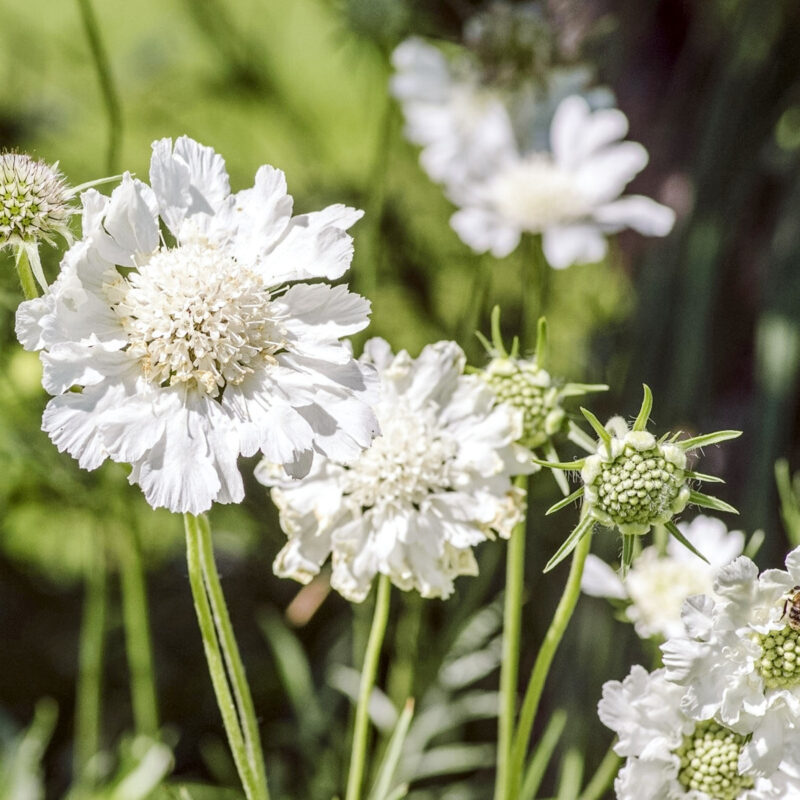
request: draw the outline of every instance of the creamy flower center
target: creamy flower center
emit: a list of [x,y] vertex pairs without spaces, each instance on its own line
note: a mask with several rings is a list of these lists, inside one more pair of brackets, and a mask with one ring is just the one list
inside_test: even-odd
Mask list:
[[52,233],[64,232],[69,212],[68,203],[69,195],[67,187],[59,173],[45,163],[20,154],[7,153],[0,156],[0,246],[12,240],[32,241],[41,238],[47,239]]
[[490,183],[489,195],[496,209],[503,217],[530,232],[541,232],[553,226],[573,222],[586,216],[591,210],[591,205],[578,186],[574,175],[558,167],[549,155],[535,152],[501,171]]
[[683,471],[665,459],[658,447],[643,451],[639,451],[627,444],[622,454],[604,466],[593,483],[597,493],[597,506],[618,524],[655,522],[668,513],[679,494],[684,481]]
[[680,759],[680,769],[677,780],[687,789],[705,793],[714,800],[736,800],[742,791],[753,787],[754,781],[752,777],[739,774],[738,761],[745,737],[727,729],[712,721],[699,723],[692,734],[687,735],[675,753]]
[[128,352],[138,358],[145,377],[164,386],[184,383],[216,398],[228,384],[239,384],[256,369],[275,361],[274,355],[283,345],[281,330],[270,306],[271,295],[260,276],[217,249],[206,244],[189,244],[170,249],[163,248],[154,253],[146,264],[106,286],[108,295],[128,337]]
[[758,639],[762,649],[762,654],[757,666],[767,688],[784,688],[800,685],[800,632],[793,629],[787,625],[782,629],[758,635]]
[[424,411],[410,409],[406,404],[396,403],[381,403],[375,410],[382,432],[346,471],[343,477],[343,493],[355,507],[362,509],[419,506],[430,493],[448,490],[452,485],[450,464],[457,451],[457,442],[440,437],[431,414]]
[[507,358],[496,358],[491,361],[483,375],[500,402],[505,402],[521,410],[523,414],[523,434],[519,441],[523,446],[533,449],[541,446],[560,429],[565,417],[564,411],[560,408],[558,389],[552,385],[551,377],[545,370],[537,368],[532,364],[518,364]]

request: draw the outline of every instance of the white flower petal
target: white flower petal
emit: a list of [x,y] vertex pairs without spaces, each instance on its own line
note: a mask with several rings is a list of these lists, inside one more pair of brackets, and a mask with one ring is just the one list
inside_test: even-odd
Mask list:
[[488,210],[472,207],[466,207],[453,214],[450,219],[450,225],[464,243],[478,253],[490,251],[496,258],[504,258],[516,249],[519,243],[521,234],[520,230],[504,222],[494,213]]
[[608,202],[619,196],[627,185],[646,165],[649,159],[646,149],[639,143],[626,141],[606,148],[594,154],[582,163],[576,172],[576,179],[583,194],[597,204]]
[[631,228],[645,235],[652,236],[665,236],[672,230],[675,220],[675,212],[667,206],[662,205],[651,199],[640,195],[631,195],[603,205],[594,210],[593,217],[607,231],[614,232],[627,228]]
[[543,248],[546,259],[553,268],[562,269],[574,264],[598,262],[606,256],[607,246],[605,238],[595,226],[589,224],[583,225],[576,224],[560,227],[553,227],[545,231],[543,235]]

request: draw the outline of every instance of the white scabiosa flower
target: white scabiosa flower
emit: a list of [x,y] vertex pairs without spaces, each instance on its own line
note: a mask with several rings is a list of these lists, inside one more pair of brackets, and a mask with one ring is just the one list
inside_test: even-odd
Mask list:
[[494,160],[494,154],[515,147],[514,133],[501,96],[497,91],[481,84],[477,72],[465,57],[453,65],[438,48],[414,36],[402,42],[393,52],[392,59],[396,72],[391,81],[391,93],[401,102],[406,122],[405,133],[410,141],[422,147],[420,163],[433,181],[448,184],[452,182],[460,183],[476,172],[483,172],[487,159]]
[[786,800],[800,798],[800,791],[796,778],[796,762],[788,761],[777,765],[765,775],[758,775],[745,769],[743,757],[747,736],[727,728],[712,719],[697,721],[681,711],[682,687],[668,681],[663,668],[649,674],[642,666],[634,666],[624,681],[608,681],[603,688],[603,696],[598,706],[598,714],[603,723],[617,733],[618,740],[613,749],[627,761],[614,782],[618,800],[763,800],[767,798]]
[[275,574],[308,583],[332,553],[332,584],[344,597],[357,602],[366,598],[375,574],[385,574],[402,590],[416,589],[425,597],[446,597],[452,593],[454,577],[478,572],[471,547],[498,535],[507,539],[522,513],[523,493],[512,486],[511,476],[534,471],[529,452],[515,443],[521,432],[521,415],[505,405],[497,405],[493,393],[477,375],[463,375],[465,356],[456,343],[443,341],[426,347],[415,360],[404,350],[394,356],[385,340],[369,340],[361,362],[377,367],[382,385],[376,410],[382,434],[350,465],[335,457],[317,460],[310,474],[300,482],[276,481],[267,458],[256,470],[256,477],[272,488],[272,497],[279,510],[281,524],[290,539],[275,561]]
[[587,556],[581,586],[584,593],[597,597],[605,597],[626,603],[625,615],[634,624],[636,632],[643,639],[658,636],[665,639],[683,635],[684,631],[681,615],[682,603],[691,595],[712,594],[714,576],[717,570],[741,555],[745,542],[744,534],[740,531],[729,531],[721,520],[700,514],[690,523],[678,523],[679,530],[694,547],[708,556],[708,563],[699,559],[673,539],[668,539],[664,553],[655,545],[644,548],[634,561],[626,576],[622,578],[602,560],[593,554]]
[[692,718],[713,717],[732,728],[754,731],[745,752],[747,763],[762,772],[771,769],[782,757],[787,747],[796,748],[800,737],[800,626],[792,612],[800,580],[800,551],[800,547],[787,555],[786,570],[768,570],[759,575],[757,566],[743,555],[718,572],[713,588],[714,596],[700,595],[687,600],[682,614],[688,637],[671,639],[662,646],[668,678],[685,687],[683,708]]
[[568,555],[583,537],[590,534],[595,523],[620,531],[623,539],[622,565],[624,573],[631,564],[635,537],[648,533],[654,524],[662,524],[675,539],[696,554],[701,554],[685,537],[672,519],[690,503],[719,511],[738,513],[731,505],[691,488],[693,482],[720,482],[718,478],[688,469],[687,453],[704,446],[738,437],[740,431],[721,431],[680,440],[680,434],[665,434],[659,439],[646,430],[653,402],[651,390],[645,385],[642,405],[632,428],[620,417],[613,417],[604,425],[587,409],[580,409],[599,438],[596,443],[574,424],[570,428],[570,437],[591,454],[585,459],[560,463],[537,461],[540,465],[561,470],[580,470],[581,487],[548,510],[549,514],[583,497],[582,519],[545,568],[551,569]]
[[597,262],[605,256],[607,248],[605,235],[630,227],[645,235],[664,236],[672,229],[675,216],[672,210],[640,194],[621,197],[626,186],[647,164],[649,154],[641,144],[622,140],[628,129],[627,117],[617,109],[592,110],[584,97],[574,95],[563,100],[556,111],[550,129],[550,149],[546,151],[521,152],[513,143],[503,153],[495,152],[491,172],[480,178],[451,188],[449,194],[460,210],[453,215],[450,223],[462,240],[477,252],[490,252],[501,259],[515,250],[523,233],[541,234],[544,253],[552,268],[564,268],[576,263]]
[[2,153],[0,157],[0,249],[7,247],[19,248],[27,255],[36,279],[43,288],[47,286],[38,252],[38,245],[41,240],[54,245],[54,237],[59,236],[71,244],[71,236],[68,225],[69,219],[74,210],[70,204],[71,199],[82,187],[70,188],[57,166],[17,153]]
[[370,368],[357,363],[341,338],[367,326],[369,302],[341,287],[302,280],[339,278],[350,266],[353,244],[346,230],[362,213],[340,205],[294,217],[283,173],[267,165],[259,168],[253,187],[232,195],[223,159],[209,148],[184,137],[154,142],[149,186],[127,174],[109,199],[91,190],[83,195],[83,238],[65,256],[58,279],[44,296],[19,306],[16,334],[27,349],[41,351],[44,387],[54,396],[44,412],[43,426],[59,449],[73,455],[84,469],[95,469],[107,458],[132,465],[130,481],[141,485],[149,504],[198,515],[216,502],[239,502],[244,494],[236,457],[260,452],[295,476],[307,473],[315,453],[347,460],[355,458],[378,430],[369,403],[374,382]]

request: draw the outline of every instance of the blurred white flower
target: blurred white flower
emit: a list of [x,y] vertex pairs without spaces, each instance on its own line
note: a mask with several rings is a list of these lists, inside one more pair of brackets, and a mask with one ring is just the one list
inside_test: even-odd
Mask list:
[[464,376],[465,356],[456,343],[443,341],[426,347],[415,360],[404,350],[394,356],[387,342],[376,338],[367,343],[362,361],[377,368],[381,381],[381,395],[376,410],[382,433],[359,458],[347,466],[337,457],[318,459],[307,478],[293,482],[276,479],[267,458],[256,470],[257,479],[273,487],[271,496],[279,509],[281,524],[289,539],[274,564],[276,574],[308,583],[332,553],[332,585],[348,599],[359,602],[366,597],[376,573],[386,574],[401,590],[417,589],[424,597],[446,597],[452,593],[455,576],[478,573],[472,547],[498,534],[506,539],[521,516],[523,495],[512,487],[511,476],[534,471],[529,452],[515,443],[521,433],[521,415],[506,405],[496,405],[493,392],[477,375]]
[[718,571],[713,588],[715,596],[702,595],[689,598],[684,605],[683,618],[688,637],[671,639],[661,647],[668,678],[685,687],[682,709],[695,719],[715,718],[735,730],[753,734],[744,751],[743,763],[764,774],[775,767],[788,748],[796,749],[800,738],[800,632],[792,626],[789,614],[791,599],[800,583],[800,547],[786,558],[787,571],[771,569],[759,575],[757,566],[744,555]]
[[70,244],[72,240],[68,225],[69,217],[74,210],[69,203],[76,192],[85,187],[70,188],[56,165],[51,165],[23,154],[3,153],[0,157],[0,249],[7,247],[20,247],[27,256],[36,279],[43,288],[47,287],[38,252],[38,246],[40,239],[54,246],[54,236],[60,236]]
[[683,688],[668,681],[663,668],[649,674],[642,666],[634,666],[624,681],[608,681],[603,688],[603,696],[598,706],[598,713],[602,722],[617,733],[618,740],[614,747],[617,754],[628,759],[614,782],[618,800],[761,800],[767,798],[800,799],[800,789],[796,779],[798,763],[793,760],[778,764],[765,775],[759,776],[745,769],[742,756],[746,743],[746,734],[735,732],[710,719],[696,721],[681,711]]
[[391,92],[401,102],[406,121],[405,134],[410,141],[422,147],[420,162],[433,181],[447,184],[466,181],[475,171],[483,172],[487,159],[494,160],[494,154],[515,147],[514,132],[500,93],[481,84],[476,70],[465,57],[453,65],[438,48],[415,37],[402,42],[393,52],[392,59],[396,72],[391,81]]
[[656,636],[667,638],[683,635],[684,630],[680,615],[684,600],[691,595],[712,593],[716,570],[741,555],[745,542],[744,534],[740,531],[728,531],[722,520],[701,515],[688,523],[679,523],[678,527],[689,542],[708,557],[709,563],[704,562],[671,537],[663,554],[656,545],[644,548],[624,578],[599,558],[591,554],[587,556],[581,586],[583,592],[592,596],[622,600],[628,602],[625,612],[641,639]]
[[490,171],[485,177],[449,187],[449,196],[460,208],[451,219],[451,225],[465,243],[477,252],[489,251],[497,257],[504,257],[516,249],[523,233],[541,234],[545,256],[553,268],[564,268],[574,264],[601,260],[607,252],[605,235],[630,227],[645,235],[664,236],[672,229],[675,216],[672,210],[641,195],[620,196],[627,185],[647,164],[648,152],[639,143],[619,141],[628,133],[627,117],[617,109],[591,110],[585,98],[575,95],[563,100],[556,111],[550,129],[550,147],[548,151],[520,152],[515,144],[494,153]]
[[[338,279],[349,267],[354,246],[346,230],[362,213],[340,205],[294,217],[283,173],[267,165],[257,171],[254,187],[231,195],[223,158],[185,136],[154,142],[150,173],[152,188],[127,174],[109,199],[91,190],[83,195],[83,238],[65,255],[59,278],[43,297],[20,305],[16,333],[26,349],[41,351],[44,387],[55,396],[44,411],[43,426],[59,449],[73,455],[84,469],[96,469],[106,458],[133,465],[129,480],[141,486],[150,505],[198,514],[217,502],[239,502],[244,494],[236,457],[260,452],[296,476],[309,472],[315,452],[346,460],[356,458],[378,429],[370,404],[375,383],[370,368],[358,364],[340,338],[366,327],[370,304],[344,287],[293,282],[319,278]],[[166,245],[159,217],[174,243]]]

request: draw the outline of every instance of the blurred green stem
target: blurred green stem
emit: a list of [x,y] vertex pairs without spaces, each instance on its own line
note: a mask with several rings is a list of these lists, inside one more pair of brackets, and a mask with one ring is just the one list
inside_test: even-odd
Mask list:
[[519,796],[519,785],[530,740],[534,721],[546,680],[556,651],[562,639],[572,615],[580,594],[580,585],[585,561],[590,549],[592,536],[588,535],[583,537],[575,549],[566,585],[536,659],[525,694],[512,749],[511,772],[512,787],[509,797],[514,800]]
[[[526,517],[524,514],[519,523],[515,526],[507,546],[503,644],[500,684],[500,705],[498,719],[498,746],[496,780],[494,796],[496,800],[507,800],[511,788],[510,765],[514,726],[516,716],[521,620],[524,584]],[[527,476],[517,476],[514,482],[517,489],[525,489],[528,483]]]
[[26,249],[21,245],[17,247],[15,262],[17,272],[25,299],[30,300],[38,297],[38,287],[33,274]]
[[94,11],[91,4],[91,0],[77,0],[83,26],[97,74],[101,92],[107,115],[109,128],[106,163],[107,170],[113,174],[116,170],[119,146],[122,128],[121,108],[117,91],[113,80],[107,55],[102,40]]
[[415,676],[424,607],[424,600],[417,592],[405,592],[401,594],[402,608],[396,627],[394,650],[387,678],[387,693],[396,707],[401,708],[409,697],[415,696]]
[[[196,516],[186,513],[184,517],[187,545],[187,559],[190,583],[211,679],[233,757],[248,800],[269,800],[253,707],[231,626],[215,567],[209,526],[205,516]],[[240,706],[234,701],[234,693]]]
[[155,738],[159,729],[156,691],[149,621],[149,613],[146,592],[146,582],[137,533],[132,527],[125,525],[118,532],[118,553],[121,582],[121,595],[127,653],[131,683],[131,696],[136,734],[142,734]]
[[381,575],[378,582],[376,604],[362,670],[358,701],[356,710],[354,731],[346,795],[346,800],[360,800],[363,781],[368,736],[369,712],[369,703],[375,681],[381,649],[387,625],[390,605],[390,592],[391,584],[388,576]]
[[609,748],[606,754],[591,779],[581,794],[579,795],[578,800],[600,800],[611,785],[618,771],[622,759],[618,756],[614,750],[615,740]]
[[463,344],[470,340],[479,325],[491,284],[491,270],[487,265],[487,255],[474,257],[471,262],[473,271],[471,286],[460,321],[455,332],[457,339]]
[[76,691],[75,738],[73,757],[74,781],[80,785],[90,787],[94,782],[89,764],[100,748],[102,673],[108,593],[107,588],[107,570],[104,532],[98,529],[96,539],[89,544],[85,565],[85,594],[79,650],[79,665]]

